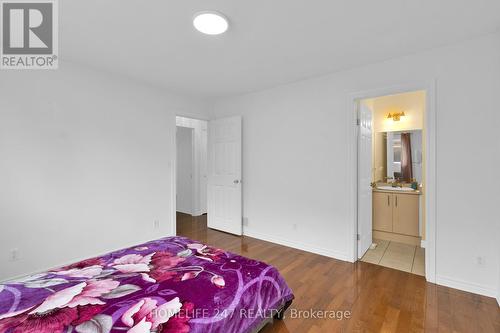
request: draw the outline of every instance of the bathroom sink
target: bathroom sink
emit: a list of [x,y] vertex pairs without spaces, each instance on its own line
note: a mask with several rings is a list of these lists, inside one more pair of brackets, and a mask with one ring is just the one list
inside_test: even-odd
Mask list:
[[415,190],[409,187],[401,187],[383,186],[377,186],[377,189],[382,190],[399,191],[406,191],[411,192],[415,191]]

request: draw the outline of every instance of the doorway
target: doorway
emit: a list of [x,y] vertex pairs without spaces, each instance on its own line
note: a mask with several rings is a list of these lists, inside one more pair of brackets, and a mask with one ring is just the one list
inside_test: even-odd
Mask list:
[[[432,263],[434,254],[433,229],[428,230],[429,221],[434,222],[427,206],[429,200],[427,196],[433,192],[433,186],[428,186],[426,175],[431,168],[426,164],[431,156],[428,145],[433,144],[432,135],[427,130],[427,124],[433,120],[427,113],[430,105],[427,90],[402,90],[404,91],[362,94],[353,100],[356,107],[357,122],[356,131],[356,193],[356,260],[358,260],[428,277],[435,274]],[[433,248],[426,249],[428,243]],[[428,275],[427,267],[431,268]]]
[[[180,222],[205,220],[209,228],[237,235],[242,235],[242,120],[241,116],[235,116],[207,121],[177,116],[176,121],[176,127],[175,146],[177,151],[174,175],[176,184],[175,196],[174,196],[176,211],[174,215],[174,231]],[[202,215],[207,215],[205,219],[194,218]]]
[[177,141],[177,193],[176,208],[177,212],[186,214],[193,215],[194,197],[193,179],[194,169],[193,157],[194,153],[193,138],[193,129],[185,127],[178,127],[176,135]]
[[200,216],[207,213],[207,121],[177,116],[176,119],[176,208],[177,214],[183,214],[189,216]]

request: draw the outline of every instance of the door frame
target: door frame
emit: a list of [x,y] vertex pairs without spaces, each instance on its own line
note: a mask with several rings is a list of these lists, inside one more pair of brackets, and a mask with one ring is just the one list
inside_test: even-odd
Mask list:
[[358,180],[358,167],[357,104],[360,100],[421,90],[426,92],[426,108],[424,116],[424,123],[426,134],[426,150],[425,155],[426,159],[425,168],[426,177],[425,192],[425,203],[426,239],[423,243],[425,250],[425,276],[427,281],[435,284],[436,278],[436,209],[437,205],[436,188],[436,162],[437,120],[436,97],[436,80],[434,80],[407,83],[356,92],[349,97],[348,120],[348,165],[350,185],[350,218],[351,224],[350,228],[351,244],[351,252],[350,254],[351,262],[357,262],[357,246],[358,218],[357,214],[358,206],[358,190],[357,186]]

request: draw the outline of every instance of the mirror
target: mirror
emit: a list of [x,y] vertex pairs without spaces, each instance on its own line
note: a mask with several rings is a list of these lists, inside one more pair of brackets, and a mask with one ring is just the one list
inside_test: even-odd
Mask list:
[[373,182],[385,182],[393,179],[400,182],[409,183],[415,181],[422,184],[422,130],[412,130],[408,131],[380,132],[374,133],[373,152]]

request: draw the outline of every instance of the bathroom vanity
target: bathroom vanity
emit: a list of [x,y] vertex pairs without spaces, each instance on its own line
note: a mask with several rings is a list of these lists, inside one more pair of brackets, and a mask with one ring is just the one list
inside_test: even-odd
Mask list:
[[419,224],[420,210],[420,201],[421,191],[405,188],[398,188],[390,189],[390,187],[385,187],[381,188],[374,188],[372,193],[373,203],[372,207],[373,211],[373,238],[400,242],[412,245],[420,245],[420,228]]

